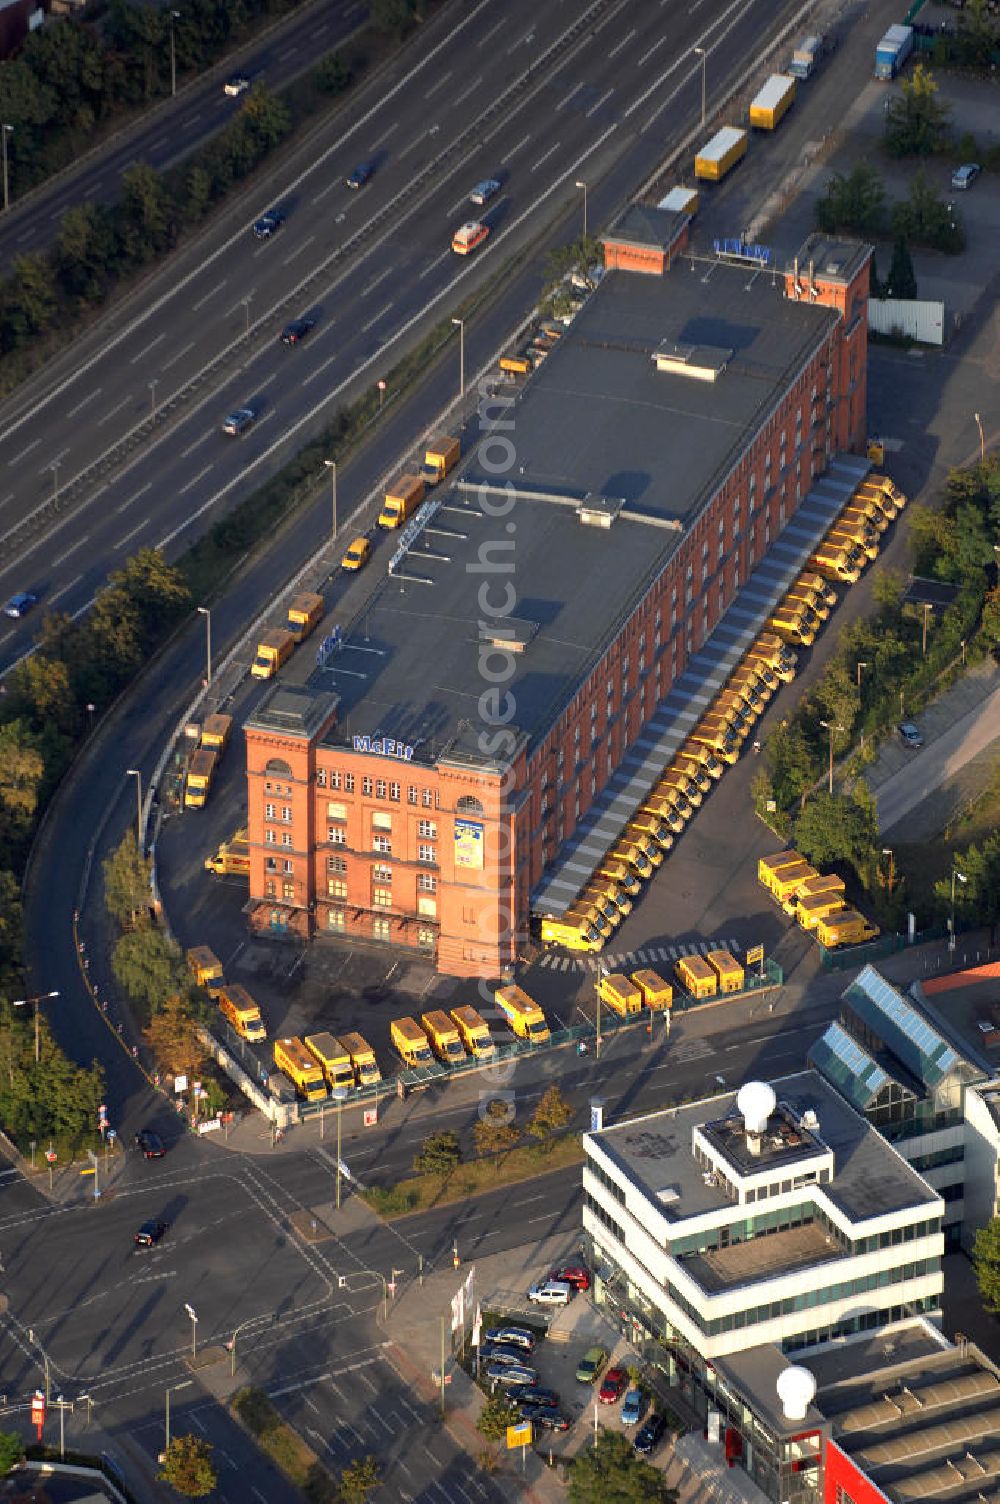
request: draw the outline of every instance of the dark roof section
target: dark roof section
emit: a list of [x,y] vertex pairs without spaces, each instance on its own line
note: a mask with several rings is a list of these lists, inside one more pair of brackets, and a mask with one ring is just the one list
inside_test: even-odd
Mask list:
[[[797,265],[800,278],[806,278],[810,262],[815,275],[825,281],[847,285],[857,273],[870,255],[871,249],[869,245],[833,236],[817,231],[810,235],[797,253]],[[786,269],[790,274],[793,270],[794,263],[789,262]]]
[[941,611],[954,602],[958,592],[958,585],[926,579],[922,577],[912,576],[903,595],[904,603],[921,606],[927,604]]
[[666,251],[689,219],[691,215],[642,204],[631,204],[601,238],[601,244],[618,245],[638,245]]
[[255,710],[248,716],[245,724],[249,728],[311,739],[321,725],[333,715],[337,707],[338,697],[330,693],[313,693],[300,685],[278,682],[263,697]]
[[872,1032],[907,1068],[927,1089],[932,1090],[951,1073],[968,1064],[920,1010],[898,991],[871,965],[866,965],[843,995],[844,1001]]

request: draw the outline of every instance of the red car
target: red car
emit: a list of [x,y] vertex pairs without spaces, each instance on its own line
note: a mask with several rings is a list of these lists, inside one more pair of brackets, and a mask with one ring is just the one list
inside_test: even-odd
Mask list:
[[555,1270],[548,1276],[551,1280],[564,1282],[570,1284],[575,1291],[588,1291],[591,1283],[590,1274],[584,1266],[565,1266]]
[[613,1367],[607,1371],[599,1391],[599,1400],[605,1404],[614,1404],[619,1400],[628,1382],[628,1375],[625,1369],[618,1367]]

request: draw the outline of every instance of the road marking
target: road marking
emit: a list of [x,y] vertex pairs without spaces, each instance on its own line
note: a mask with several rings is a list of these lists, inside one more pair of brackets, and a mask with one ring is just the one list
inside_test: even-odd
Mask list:
[[381,318],[391,310],[393,306],[393,302],[391,301],[386,305],[370,320],[361,326],[361,332],[366,332],[372,328]]
[[389,1425],[377,1410],[373,1410],[371,1413],[373,1419],[379,1422],[383,1427],[390,1437],[395,1434],[394,1428]]
[[392,125],[379,137],[372,143],[373,148],[380,146],[391,136],[398,127],[398,121]]
[[613,59],[637,34],[636,27],[629,31],[615,47],[611,49],[607,56],[608,60]]
[[73,544],[62,554],[52,561],[52,567],[54,568],[58,566],[84,543],[89,539],[89,533],[75,540]]
[[300,243],[300,245],[284,260],[283,265],[287,266],[311,244],[316,239],[315,235],[310,235]]
[[646,62],[659,47],[668,39],[665,32],[639,60],[640,65]]
[[99,395],[103,389],[99,387],[81,400],[75,407],[69,410],[66,416],[70,418],[74,417],[89,402]]
[[117,546],[119,548],[124,546],[139,532],[148,524],[150,518],[144,518],[141,522],[120,540]]
[[190,352],[194,348],[195,342],[191,341],[161,365],[161,370],[165,371]]
[[575,96],[583,87],[582,82],[578,82],[573,88],[560,102],[556,107],[556,112],[560,111],[569,104]]
[[497,32],[506,25],[506,18],[503,18],[483,36],[477,45],[477,49],[481,50]]
[[112,418],[133,400],[131,396],[128,396],[107,413],[103,418],[99,420],[97,426],[101,426]]
[[425,132],[420,135],[415,137],[405,148],[398,153],[398,160],[401,160],[419,145],[428,132]]
[[197,302],[193,306],[192,311],[199,311],[203,306],[217,295],[224,287],[227,279],[223,279],[220,283],[215,286],[211,291],[207,293]]
[[120,513],[125,510],[135,501],[152,488],[152,481],[146,483],[142,488],[117,508],[115,512]]
[[67,593],[77,585],[82,579],[82,574],[80,574],[59,590],[49,597],[49,604],[51,605],[63,595]]
[[480,75],[458,96],[453,101],[454,106],[460,104],[476,90],[482,81],[482,75]]
[[184,127],[188,127],[194,125],[201,118],[200,113],[196,113],[183,122]]
[[210,436],[208,431],[192,443],[189,447],[180,453],[180,458],[187,458],[198,447]]
[[148,352],[166,338],[165,332],[162,332],[152,340],[146,346],[137,356],[131,359],[130,364],[134,365],[146,359]]
[[332,356],[308,375],[304,377],[301,383],[303,387],[307,385],[317,377],[335,361],[339,358],[339,352]]
[[319,1408],[307,1393],[302,1395],[303,1400],[312,1410],[318,1414],[320,1414]]
[[264,1496],[254,1485],[250,1485],[250,1490],[261,1504],[268,1504],[268,1500]]
[[314,204],[318,203],[332,191],[339,183],[339,179],[334,179],[324,188],[320,190],[317,194],[313,196],[310,202]]
[[177,494],[181,495],[185,494],[201,481],[213,468],[214,462],[207,466],[194,478],[183,487],[179,488]]
[[431,272],[445,260],[451,258],[454,254],[449,247],[424,268],[418,275],[418,281]]
[[530,134],[527,135],[508,152],[505,156],[501,158],[501,165],[506,165],[516,153],[522,149],[531,139]]
[[452,75],[453,70],[450,70],[440,77],[424,94],[425,99],[429,98],[445,85]]
[[388,267],[363,289],[361,296],[366,298],[383,281],[389,276],[393,274],[394,268]]
[[298,43],[295,43],[277,55],[279,61],[283,61],[292,56],[298,51]]
[[592,107],[585,112],[585,118],[590,118],[604,105],[614,92],[614,88],[609,88],[598,100]]
[[10,466],[15,466],[21,461],[34,449],[41,443],[41,439],[37,438],[16,456],[8,462]]

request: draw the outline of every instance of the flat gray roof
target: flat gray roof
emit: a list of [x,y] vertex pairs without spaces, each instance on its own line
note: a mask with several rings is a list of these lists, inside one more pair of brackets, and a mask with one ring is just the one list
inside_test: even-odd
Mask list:
[[[772,1081],[779,1103],[787,1103],[798,1118],[812,1108],[820,1124],[812,1133],[834,1151],[834,1177],[821,1189],[854,1223],[909,1208],[933,1208],[939,1196],[817,1072],[810,1069]],[[704,1168],[692,1153],[692,1130],[737,1110],[735,1090],[702,1102],[669,1109],[590,1135],[671,1222],[734,1206],[722,1186],[705,1184]],[[668,1202],[662,1199],[664,1191],[674,1193]]]
[[[501,477],[487,468],[498,452],[470,453],[457,486],[433,498],[435,514],[344,635],[343,644],[309,677],[310,690],[334,690],[340,698],[339,721],[328,739],[337,745],[357,734],[382,735],[413,747],[414,760],[430,762],[449,754],[475,761],[482,723],[478,699],[492,687],[481,662],[479,587],[491,579],[493,601],[502,600],[507,579],[517,595],[510,615],[534,628],[504,687],[517,707],[509,729],[530,743],[545,731],[674,552],[691,521],[725,478],[784,390],[839,316],[831,309],[784,300],[780,277],[718,263],[692,274],[685,263],[665,277],[610,272],[516,400],[507,418],[514,457],[512,470]],[[653,352],[665,342],[732,350],[732,358],[714,383],[654,369]],[[576,513],[588,494],[622,503],[610,527],[584,526]],[[502,518],[489,514],[491,498],[477,490],[482,483],[513,485],[516,499]],[[511,565],[494,579],[476,569],[484,552]]]

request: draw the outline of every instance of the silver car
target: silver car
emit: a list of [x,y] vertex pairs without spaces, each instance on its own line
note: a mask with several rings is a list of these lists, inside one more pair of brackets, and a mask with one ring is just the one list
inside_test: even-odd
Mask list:
[[969,189],[982,170],[978,164],[970,163],[961,166],[952,174],[951,185],[954,190],[964,190]]

